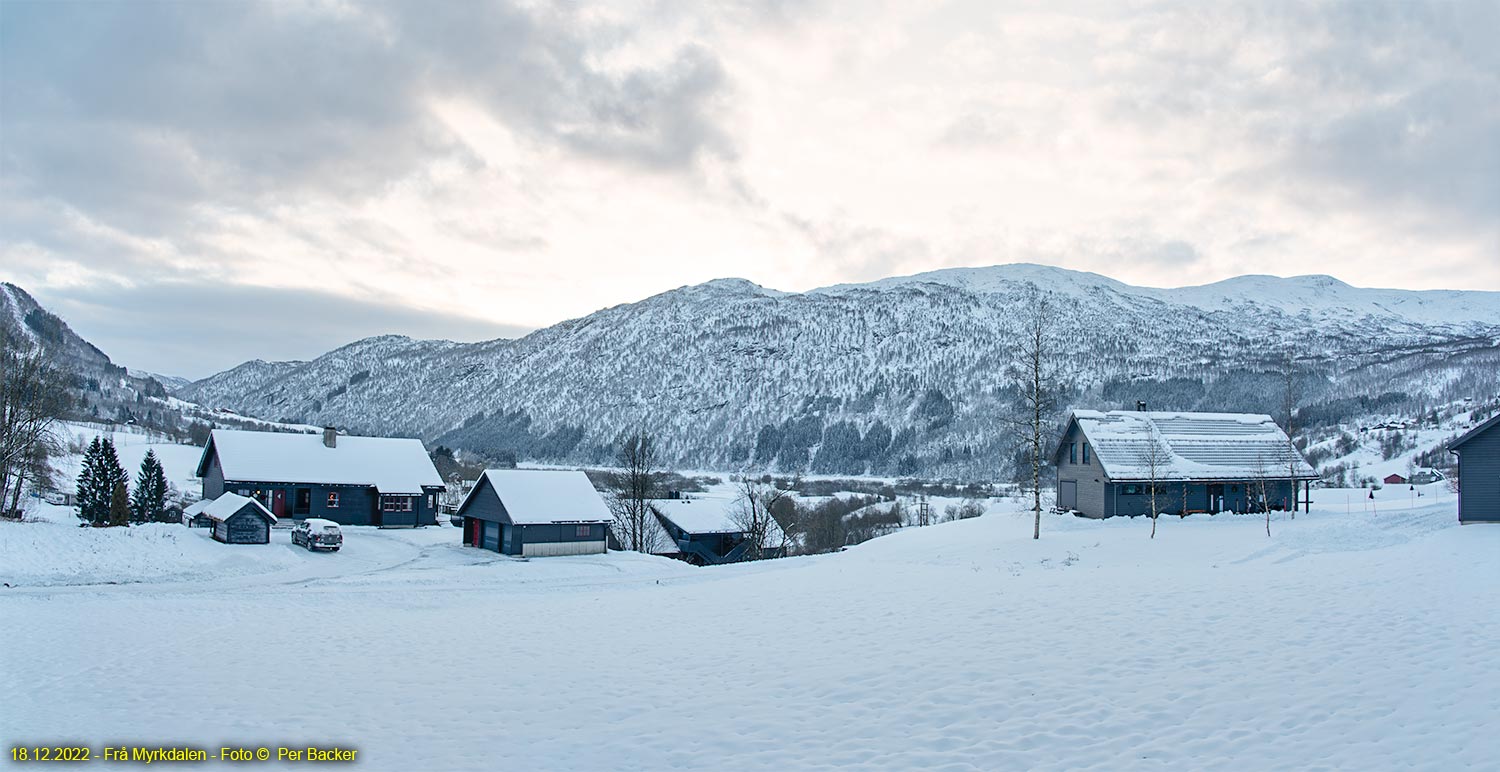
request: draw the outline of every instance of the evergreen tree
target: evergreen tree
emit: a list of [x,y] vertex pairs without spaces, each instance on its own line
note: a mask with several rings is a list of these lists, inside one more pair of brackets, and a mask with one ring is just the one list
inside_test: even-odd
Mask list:
[[134,522],[158,522],[165,520],[165,499],[168,485],[164,470],[153,451],[148,450],[142,462],[131,498],[131,509]]
[[76,498],[80,518],[94,525],[103,525],[107,518],[109,489],[105,484],[103,477],[102,461],[103,449],[100,438],[95,436],[85,453],[80,474],[78,478]]
[[108,514],[108,525],[113,526],[121,526],[128,525],[130,516],[129,497],[127,486],[124,480],[117,479],[112,489]]

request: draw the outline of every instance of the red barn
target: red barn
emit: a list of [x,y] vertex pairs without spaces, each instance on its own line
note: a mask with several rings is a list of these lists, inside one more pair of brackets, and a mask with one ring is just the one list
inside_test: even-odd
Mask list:
[[1407,483],[1407,479],[1400,475],[1393,473],[1384,478],[1383,482],[1387,485],[1398,485]]

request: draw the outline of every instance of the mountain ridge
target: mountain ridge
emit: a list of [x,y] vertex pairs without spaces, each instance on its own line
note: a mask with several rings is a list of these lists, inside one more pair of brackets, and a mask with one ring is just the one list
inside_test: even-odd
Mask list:
[[1127,391],[1170,399],[1163,407],[1274,410],[1265,392],[1281,380],[1270,375],[1292,364],[1314,400],[1348,400],[1390,391],[1410,400],[1437,399],[1443,390],[1491,388],[1500,351],[1500,292],[1366,290],[1320,275],[1290,278],[1247,276],[1195,287],[1168,289],[1133,287],[1108,277],[1029,263],[982,268],[952,269],[795,293],[769,289],[744,279],[721,279],[677,288],[543,328],[520,338],[469,343],[377,336],[348,344],[307,362],[246,364],[180,389],[181,397],[270,420],[337,424],[353,431],[406,435],[494,456],[576,464],[606,461],[619,433],[643,427],[658,433],[667,462],[705,468],[775,468],[790,471],[971,473],[1008,464],[1002,417],[1009,405],[1004,374],[1026,300],[1035,287],[1057,299],[1061,357],[1068,365],[1069,400],[1081,406],[1134,404]]

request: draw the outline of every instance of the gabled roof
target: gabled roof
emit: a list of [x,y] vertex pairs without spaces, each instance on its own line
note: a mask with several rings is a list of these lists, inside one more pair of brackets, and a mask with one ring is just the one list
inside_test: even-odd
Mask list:
[[257,500],[239,495],[234,493],[226,492],[209,504],[201,513],[216,521],[223,521],[238,513],[247,505],[251,505],[271,523],[277,523],[277,518]]
[[498,497],[512,523],[522,525],[610,522],[612,517],[602,498],[583,471],[510,469],[506,470],[486,470],[465,498],[457,512],[463,515],[477,495],[494,495]]
[[202,499],[190,505],[183,510],[183,514],[188,517],[193,517],[200,514],[215,501],[211,499]]
[[1462,445],[1500,424],[1500,413],[1497,414],[1482,422],[1460,437],[1449,443],[1448,448],[1450,451],[1457,451],[1461,445]]
[[[694,535],[731,533],[742,533],[747,529],[737,521],[740,499],[708,496],[694,499],[668,499],[654,500],[650,503],[659,516],[686,533]],[[765,547],[778,546],[783,542],[780,526],[773,519],[765,538]]]
[[415,439],[339,436],[334,448],[324,446],[322,435],[215,429],[198,464],[197,475],[201,477],[206,473],[210,458],[216,453],[226,481],[242,481],[373,486],[381,493],[420,495],[425,487],[443,487],[443,482],[421,442]]
[[[1110,481],[1189,480],[1244,480],[1264,477],[1280,479],[1316,479],[1318,475],[1270,416],[1262,414],[1074,410],[1069,424],[1079,427]],[[1060,458],[1061,446],[1053,460]]]

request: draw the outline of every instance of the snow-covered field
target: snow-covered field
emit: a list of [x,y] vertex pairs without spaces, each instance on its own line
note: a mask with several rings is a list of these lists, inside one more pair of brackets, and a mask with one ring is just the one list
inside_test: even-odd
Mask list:
[[888,769],[1487,769],[1500,757],[1500,656],[1500,528],[1455,525],[1454,497],[1437,484],[1418,499],[1383,490],[1374,513],[1353,493],[1319,490],[1312,514],[1275,515],[1270,539],[1257,515],[1163,519],[1154,542],[1144,520],[1089,521],[1049,515],[1035,543],[1027,515],[1009,512],[893,534],[838,554],[705,569],[633,554],[519,561],[458,546],[458,528],[391,531],[349,528],[340,554],[309,554],[291,547],[280,529],[269,546],[218,546],[201,531],[167,526],[98,530],[39,523],[0,523],[0,632],[5,745],[65,740],[199,745],[337,744],[357,748],[366,769],[767,769],[841,767]]

